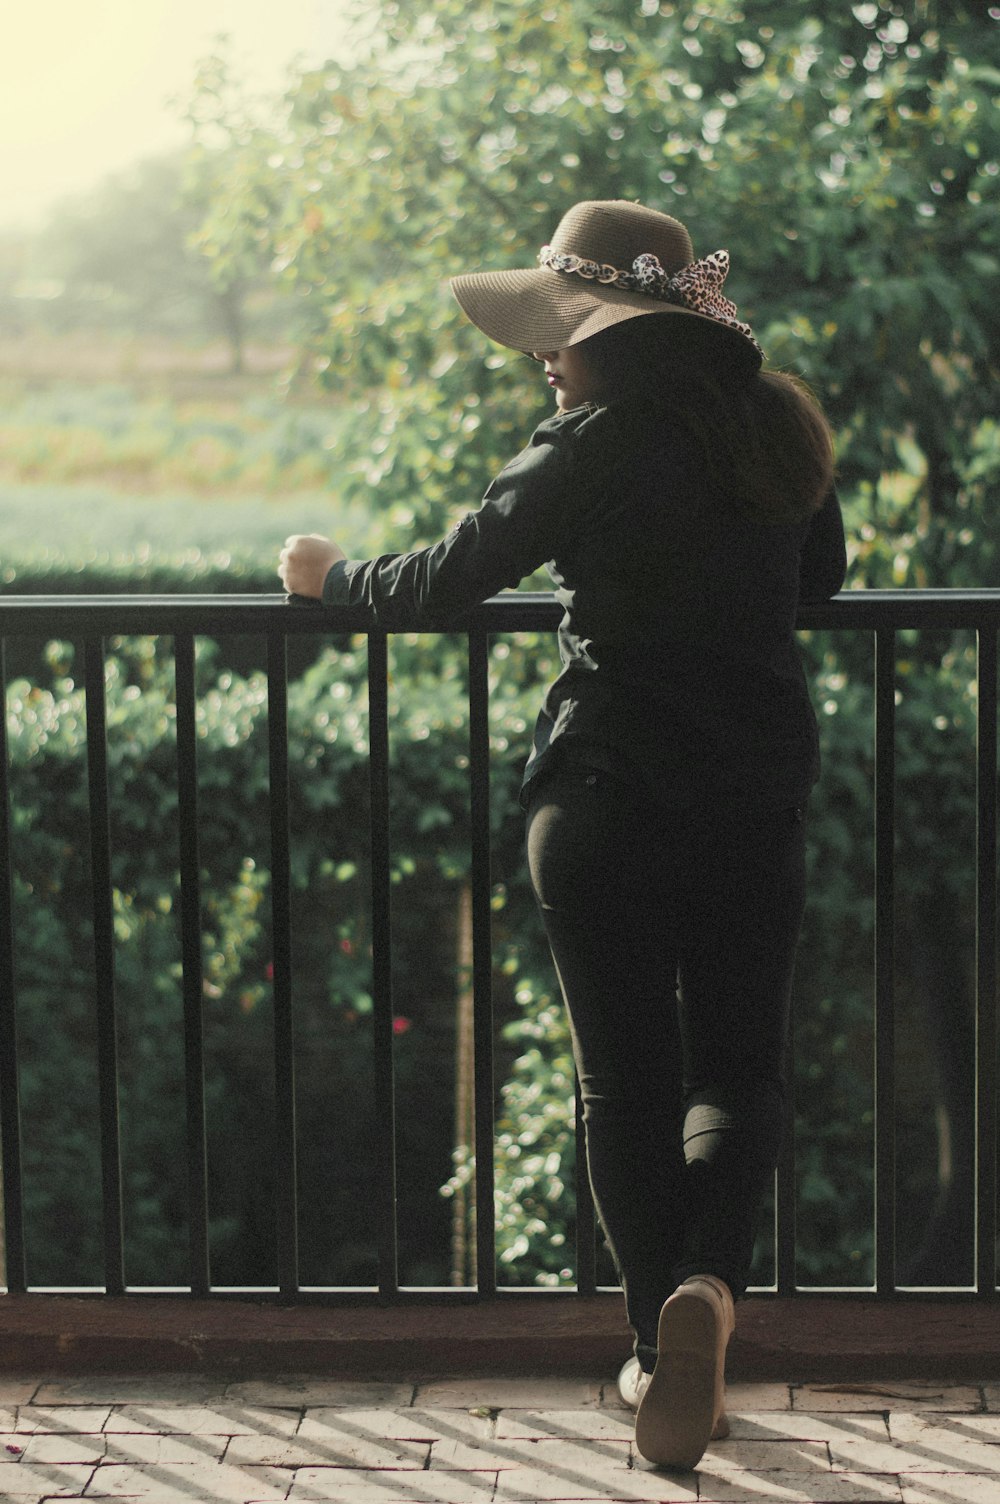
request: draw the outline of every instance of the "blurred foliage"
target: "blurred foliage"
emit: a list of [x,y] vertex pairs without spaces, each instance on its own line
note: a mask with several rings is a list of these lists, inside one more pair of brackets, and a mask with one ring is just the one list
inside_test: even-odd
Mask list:
[[[306,344],[331,391],[366,394],[355,408],[356,437],[345,436],[346,484],[402,496],[419,480],[419,532],[432,534],[452,498],[478,493],[544,404],[536,383],[522,382],[518,357],[491,348],[461,318],[445,285],[448,275],[482,266],[530,265],[564,209],[578,197],[636,197],[683,217],[701,254],[720,243],[733,250],[732,292],[776,366],[793,366],[819,389],[838,431],[840,468],[847,492],[901,467],[916,472],[905,513],[925,531],[920,566],[939,575],[950,562],[931,523],[954,508],[958,466],[991,410],[997,335],[1000,25],[976,3],[860,4],[821,16],[801,0],[742,7],[733,0],[705,0],[690,6],[614,0],[547,8],[439,0],[428,7],[382,4],[383,29],[366,60],[304,74],[285,96],[283,115],[254,132],[236,103],[224,55],[206,65],[191,116],[209,120],[218,160],[238,162],[237,189],[217,196],[200,231],[200,244],[217,267],[239,258],[248,235],[268,246],[273,272],[297,294]],[[887,497],[866,520],[900,532],[899,502]]]
[[[328,648],[290,688],[289,727],[297,1091],[302,1198],[300,1228],[303,1283],[354,1284],[376,1281],[374,1199],[379,1113],[373,1078],[367,692],[365,652]],[[73,644],[53,642],[45,650],[45,674],[10,682],[8,705],[16,867],[14,898],[29,1266],[33,1284],[86,1284],[101,1280],[101,1251],[91,890],[87,836],[86,711]],[[275,1273],[274,1097],[266,680],[259,673],[243,677],[219,663],[220,648],[203,642],[197,661],[202,957],[214,1280],[221,1284],[273,1284]],[[128,1280],[138,1284],[185,1283],[187,1210],[175,702],[169,642],[115,638],[106,663],[116,993],[118,1001]],[[392,706],[393,826],[404,837],[393,845],[397,1108],[401,1120],[399,1209],[404,1281],[448,1282],[447,1206],[437,1194],[452,1161],[451,1121],[440,1109],[452,1089],[456,961],[454,916],[460,886],[468,879],[467,738],[462,683],[420,691],[438,644],[414,637],[394,641]],[[514,832],[497,834],[501,863]],[[511,712],[494,722],[501,737]]]

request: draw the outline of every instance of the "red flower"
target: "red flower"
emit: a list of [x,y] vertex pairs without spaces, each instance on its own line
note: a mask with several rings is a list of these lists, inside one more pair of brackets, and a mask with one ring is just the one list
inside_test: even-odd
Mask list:
[[407,1033],[410,1029],[413,1023],[410,1019],[403,1016],[396,1016],[393,1020],[393,1034],[400,1035]]
[[274,975],[274,965],[273,961],[269,961],[265,967],[265,976],[268,981],[273,981]]

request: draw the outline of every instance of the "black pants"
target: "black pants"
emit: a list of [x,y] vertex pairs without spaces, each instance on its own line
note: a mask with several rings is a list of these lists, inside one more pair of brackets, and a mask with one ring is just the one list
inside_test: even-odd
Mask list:
[[691,1273],[716,1274],[739,1296],[746,1288],[760,1203],[776,1163],[783,1118],[789,998],[804,896],[804,825],[802,808],[762,808],[728,798],[681,809],[652,801],[630,780],[567,762],[540,778],[528,809],[528,851],[531,874],[569,1015],[585,1115],[588,1167],[597,1210],[623,1284],[640,1363],[650,1370],[655,1360],[657,1318],[664,1299]]

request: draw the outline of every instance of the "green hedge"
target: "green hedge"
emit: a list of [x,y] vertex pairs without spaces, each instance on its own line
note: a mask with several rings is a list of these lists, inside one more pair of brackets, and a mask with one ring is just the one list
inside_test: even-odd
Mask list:
[[[372,1101],[366,672],[364,648],[324,651],[290,689],[295,979],[297,1016],[303,1279],[308,1283],[369,1283],[375,1278],[372,1183],[378,1106]],[[47,648],[45,673],[9,685],[16,876],[15,907],[31,1279],[37,1283],[91,1283],[101,1279],[89,863],[86,841],[85,710],[71,643]],[[244,677],[219,664],[225,650],[202,642],[198,662],[199,831],[203,877],[205,1006],[215,1277],[222,1283],[266,1283],[273,1278],[274,1224],[266,687],[259,673]],[[168,642],[118,638],[110,644],[107,673],[115,921],[130,1282],[184,1282],[185,1191],[173,672]],[[451,1174],[458,904],[468,867],[467,742],[464,677],[436,673],[436,641],[394,639],[392,821],[401,1224],[404,1279],[447,1282],[450,1208],[439,1192]],[[519,862],[515,785],[521,749],[497,776],[497,929],[503,946],[506,865]],[[500,1018],[512,1016],[517,978],[509,965],[498,966]],[[498,712],[496,736],[525,736],[519,704]]]

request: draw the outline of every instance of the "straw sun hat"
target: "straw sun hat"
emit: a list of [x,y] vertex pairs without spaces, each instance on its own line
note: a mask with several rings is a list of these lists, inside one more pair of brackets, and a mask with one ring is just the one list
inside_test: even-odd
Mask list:
[[567,348],[620,323],[650,314],[682,316],[686,331],[715,357],[759,368],[763,357],[748,325],[738,320],[736,306],[721,293],[730,262],[727,251],[718,251],[697,262],[687,228],[673,217],[633,202],[612,200],[579,202],[562,217],[550,244],[540,250],[537,268],[476,272],[452,278],[452,291],[469,319],[495,342],[527,353]]

